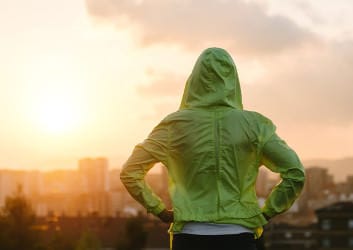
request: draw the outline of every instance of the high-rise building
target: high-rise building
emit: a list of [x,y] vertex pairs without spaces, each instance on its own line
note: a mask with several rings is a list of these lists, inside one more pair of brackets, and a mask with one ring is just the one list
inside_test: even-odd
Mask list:
[[62,193],[78,194],[82,193],[82,190],[80,190],[79,185],[81,179],[82,179],[77,170],[71,170],[57,169],[59,170],[55,170],[44,172],[43,175],[43,184],[45,188],[42,193],[45,195],[50,194],[64,194]]
[[103,192],[107,192],[109,189],[108,165],[107,158],[85,158],[79,160],[79,172],[81,177],[82,191],[85,193]]
[[109,181],[108,162],[106,158],[86,158],[79,160],[79,174],[81,178],[81,189],[83,194],[82,199],[82,211],[86,210],[87,213],[97,213],[100,215],[105,216],[109,215],[111,204],[108,193],[109,189]]
[[349,192],[351,195],[353,192],[353,175],[351,175],[347,177],[347,181],[346,181]]
[[315,249],[333,249],[346,250],[353,249],[353,202],[339,202],[317,210],[315,212],[318,218],[318,233],[317,237],[319,242],[318,243],[319,247]]
[[328,191],[333,185],[333,176],[328,174],[328,170],[326,168],[316,167],[311,167],[306,169],[306,181],[305,185],[304,190],[309,199],[320,199],[324,197],[325,195],[325,191]]
[[8,170],[0,170],[0,207],[4,205],[7,196],[14,195],[19,189],[24,195],[32,197],[40,195],[42,192],[42,174],[38,171],[30,171]]
[[109,190],[112,191],[116,192],[117,191],[126,191],[120,179],[120,175],[121,169],[113,169],[109,171]]

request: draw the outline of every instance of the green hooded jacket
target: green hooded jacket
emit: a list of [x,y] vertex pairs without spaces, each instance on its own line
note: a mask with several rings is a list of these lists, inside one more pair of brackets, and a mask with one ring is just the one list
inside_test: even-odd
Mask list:
[[[272,217],[285,211],[292,205],[302,189],[305,177],[303,167],[296,153],[276,134],[274,125],[269,119],[258,113],[243,110],[241,92],[236,67],[231,57],[225,50],[218,48],[208,48],[200,55],[186,84],[181,104],[179,110],[169,115],[156,126],[144,142],[136,146],[132,154],[123,167],[120,177],[130,194],[150,212],[157,215],[166,208],[164,203],[145,182],[144,177],[151,167],[157,162],[163,163],[168,168],[169,184],[169,191],[172,202],[174,214],[174,224],[172,230],[176,232],[180,231],[185,223],[190,221],[220,223],[239,224],[251,229],[256,229],[268,223],[264,216]],[[260,209],[255,191],[255,184],[259,168],[262,164],[281,176],[281,182],[275,186],[265,202],[265,206]]]

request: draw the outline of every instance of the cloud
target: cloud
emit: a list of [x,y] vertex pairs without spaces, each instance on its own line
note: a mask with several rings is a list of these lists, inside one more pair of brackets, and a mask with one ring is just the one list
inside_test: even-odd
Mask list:
[[[256,82],[248,83],[243,81],[241,69],[251,71],[253,70],[238,66],[243,92],[243,99],[246,109],[255,110],[261,112],[277,121],[296,124],[336,125],[344,126],[353,123],[353,114],[352,110],[353,104],[353,84],[352,86],[353,72],[350,68],[353,63],[353,42],[328,43],[317,46],[309,46],[284,53],[260,61],[267,73],[259,77]],[[154,71],[149,73],[150,79],[149,84],[138,85],[136,90],[139,95],[155,103],[156,113],[160,117],[162,111],[170,111],[180,102],[185,82],[189,72],[185,75],[177,75],[171,72],[159,72]],[[168,108],[160,108],[164,106]]]
[[142,43],[146,45],[161,43],[177,43],[189,48],[203,48],[209,44],[221,44],[245,54],[262,54],[275,53],[310,42],[315,41],[315,36],[307,30],[302,29],[289,19],[282,16],[268,16],[263,5],[236,0],[230,1],[222,0],[185,0],[181,1],[173,0],[168,1],[164,0],[133,1],[128,0],[86,0],[88,12],[99,20],[104,20],[114,23],[118,28],[137,27]]
[[[157,44],[178,44],[196,51],[200,51],[208,45],[213,44],[228,48],[235,58],[237,63],[249,61],[255,58],[266,73],[261,77],[256,77],[256,82],[249,84],[243,84],[244,101],[247,107],[264,112],[283,121],[292,122],[305,122],[319,124],[338,124],[342,125],[353,122],[353,113],[350,109],[353,105],[353,74],[350,68],[353,62],[353,41],[338,42],[332,41],[327,41],[308,30],[298,26],[292,19],[279,15],[268,15],[267,7],[256,2],[236,0],[231,1],[223,0],[172,0],[168,1],[164,0],[133,1],[129,0],[86,0],[88,12],[99,20],[103,20],[113,23],[119,29],[125,29],[131,27],[137,28],[142,44],[146,46]],[[186,78],[190,72],[186,72],[185,76],[179,76],[171,72],[157,72],[147,85],[141,85],[137,87],[137,91],[140,96],[148,98],[158,98],[158,103],[169,102],[173,99],[179,101]],[[255,74],[250,69],[245,69],[249,71],[248,77]],[[243,72],[239,72],[241,80]]]
[[323,45],[319,47],[311,47],[301,50],[296,50],[290,53],[283,54],[278,58],[274,58],[266,65],[267,70],[271,72],[266,78],[262,79],[265,83],[254,86],[249,85],[244,87],[250,101],[250,105],[257,109],[263,110],[283,120],[300,123],[304,122],[324,125],[333,124],[344,126],[353,122],[353,85],[351,84],[353,77],[353,71],[350,69],[353,62],[353,41],[341,43],[331,43]]
[[156,98],[158,97],[163,99],[170,98],[180,97],[183,93],[184,87],[186,80],[182,76],[176,75],[172,73],[161,72],[160,74],[154,73],[152,74],[153,79],[151,80],[149,84],[137,85],[136,91],[139,95],[147,98],[150,97]]

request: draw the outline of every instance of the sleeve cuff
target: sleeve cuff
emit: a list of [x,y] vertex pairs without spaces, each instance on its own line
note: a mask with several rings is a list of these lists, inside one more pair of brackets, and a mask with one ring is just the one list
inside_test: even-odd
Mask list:
[[147,210],[148,212],[153,214],[156,215],[160,214],[164,209],[166,209],[165,205],[162,203],[161,203],[157,206]]
[[277,213],[270,210],[266,208],[263,208],[262,211],[262,213],[266,220],[268,220],[277,214]]

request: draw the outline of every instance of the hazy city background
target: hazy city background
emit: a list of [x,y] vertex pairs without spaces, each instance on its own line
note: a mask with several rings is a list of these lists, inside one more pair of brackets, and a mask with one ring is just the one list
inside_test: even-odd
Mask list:
[[[138,213],[144,210],[126,194],[119,180],[120,168],[136,144],[142,141],[156,124],[169,113],[178,109],[185,82],[196,59],[203,49],[213,46],[225,48],[233,55],[238,70],[245,109],[257,111],[267,116],[276,124],[278,133],[299,155],[305,166],[308,177],[304,192],[289,212],[277,218],[266,228],[265,242],[268,249],[322,249],[339,245],[340,249],[353,247],[353,219],[351,215],[353,162],[353,29],[352,22],[353,4],[351,0],[330,1],[326,0],[186,0],[182,1],[148,0],[68,0],[56,1],[34,0],[0,0],[0,194],[0,244],[5,244],[8,249],[22,249],[8,239],[17,239],[20,235],[29,250],[29,242],[37,249],[84,249],[92,245],[96,249],[127,249],[137,242],[151,248],[165,248],[168,243],[167,227],[145,213]],[[148,175],[148,180],[152,187],[167,201],[166,173],[160,165]],[[257,186],[260,205],[272,186],[278,182],[278,176],[261,169]]]
[[[0,169],[0,207],[4,205],[7,197],[16,193],[20,186],[23,193],[31,202],[37,216],[46,216],[53,214],[60,216],[86,216],[94,213],[98,215],[111,217],[120,216],[131,216],[136,215],[140,212],[145,214],[145,209],[132,199],[120,181],[119,177],[120,169],[116,168],[110,168],[108,158],[84,158],[77,161],[77,168],[71,170],[59,169],[47,171],[32,170],[34,171]],[[313,214],[315,210],[340,201],[353,201],[353,173],[348,174],[353,165],[353,159],[347,159],[341,164],[350,164],[340,166],[349,169],[341,171],[348,173],[345,177],[335,178],[334,173],[330,171],[323,165],[314,165],[306,166],[307,179],[304,190],[301,196],[288,213],[300,214],[291,221],[286,218],[286,222],[308,224],[313,223],[316,219]],[[151,187],[170,205],[167,181],[167,170],[163,165],[157,165],[155,170],[150,172],[146,178]],[[262,167],[259,172],[256,188],[260,205],[279,181],[279,176],[274,174]],[[340,169],[339,165],[334,168]]]
[[[162,223],[155,217],[146,213],[145,209],[130,197],[119,178],[120,168],[111,168],[107,158],[83,158],[78,160],[76,170],[59,169],[47,171],[31,170],[33,171],[0,169],[0,230],[3,221],[11,215],[8,211],[13,211],[15,218],[22,218],[22,209],[14,211],[14,204],[23,197],[28,202],[31,213],[37,218],[28,226],[28,232],[35,232],[42,237],[39,243],[48,248],[29,248],[34,249],[93,249],[115,249],[119,250],[128,249],[167,249],[168,245],[167,225]],[[312,165],[306,166],[306,182],[302,194],[289,211],[273,219],[265,228],[265,235],[261,242],[263,249],[273,250],[284,249],[339,249],[351,249],[353,245],[353,174],[338,177],[334,175],[333,169],[345,169],[339,174],[351,172],[353,159],[346,159],[336,162],[328,161],[327,164],[333,164],[330,171],[323,165]],[[165,202],[170,209],[171,207],[168,191],[167,170],[163,165],[158,165],[145,178],[153,189]],[[280,181],[279,177],[261,166],[256,186],[259,204],[262,206],[271,189]],[[5,245],[0,232],[0,247]],[[56,248],[47,247],[59,243]],[[23,226],[23,218],[18,223]],[[139,242],[138,248],[134,243]]]

